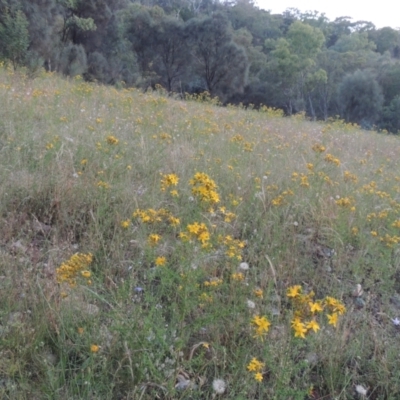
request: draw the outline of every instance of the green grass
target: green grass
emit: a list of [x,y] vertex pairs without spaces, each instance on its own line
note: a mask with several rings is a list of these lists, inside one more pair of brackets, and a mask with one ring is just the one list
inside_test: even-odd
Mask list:
[[[165,97],[162,91],[148,93],[91,85],[77,79],[70,81],[45,73],[33,80],[4,68],[0,74],[0,397],[7,399],[215,399],[363,399],[378,399],[400,398],[400,376],[398,370],[398,327],[391,320],[400,317],[400,178],[399,167],[400,143],[397,137],[363,131],[340,121],[314,124],[300,115],[284,119],[278,111],[266,109],[259,111],[220,106],[210,99],[183,101]],[[94,255],[84,278],[76,265],[76,286],[62,280],[61,270],[76,252]],[[335,325],[327,323],[335,308],[327,304],[327,295],[346,307]],[[315,318],[321,329],[315,332],[307,328],[303,337],[295,337],[296,330]],[[264,317],[271,325],[257,332],[254,316]],[[162,180],[172,173],[179,179],[176,185],[162,187]],[[311,314],[308,303],[320,300],[324,312]],[[294,286],[301,285],[301,294],[291,300],[287,295]],[[248,371],[253,357],[263,364],[258,370]],[[212,385],[217,378],[226,382],[219,394]],[[198,172],[206,174],[201,184],[192,182]],[[202,185],[203,200],[191,190]],[[150,235],[159,235],[160,241],[151,243]],[[150,215],[151,224],[138,216]]]

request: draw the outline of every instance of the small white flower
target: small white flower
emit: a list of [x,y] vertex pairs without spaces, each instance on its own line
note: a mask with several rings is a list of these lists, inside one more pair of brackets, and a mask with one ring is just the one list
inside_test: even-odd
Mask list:
[[239,268],[240,269],[243,271],[247,271],[249,268],[249,264],[245,262],[241,262],[243,263],[240,263]]
[[226,382],[221,379],[215,379],[213,382],[212,387],[213,385],[213,389],[216,393],[217,394],[222,394],[225,392],[226,388]]
[[255,308],[255,303],[253,301],[249,300],[247,300],[247,304],[248,308],[253,309]]
[[396,317],[395,319],[391,319],[391,320],[395,326],[400,326],[400,319],[399,319]]
[[297,221],[294,221],[293,224],[296,228],[299,224]]
[[367,389],[365,388],[361,385],[356,385],[355,389],[357,393],[361,395],[362,396],[366,396],[367,394]]

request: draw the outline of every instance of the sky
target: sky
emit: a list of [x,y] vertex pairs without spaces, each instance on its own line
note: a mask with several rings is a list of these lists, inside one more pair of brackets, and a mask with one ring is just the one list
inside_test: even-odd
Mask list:
[[327,2],[319,0],[256,0],[256,4],[263,9],[269,10],[273,13],[281,13],[288,8],[296,8],[302,11],[318,11],[325,14],[328,19],[332,21],[336,18],[342,16],[349,16],[355,21],[362,20],[371,22],[375,24],[376,28],[381,28],[387,26],[394,28],[400,28],[400,15],[399,8],[395,7],[396,2],[387,0],[357,2],[353,0],[335,0]]

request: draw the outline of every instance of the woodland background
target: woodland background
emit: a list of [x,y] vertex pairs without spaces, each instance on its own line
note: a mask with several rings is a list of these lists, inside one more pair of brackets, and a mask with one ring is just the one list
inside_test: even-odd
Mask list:
[[241,104],[252,107],[266,106],[282,109],[287,115],[302,112],[312,119],[325,120],[338,117],[367,129],[378,129],[396,133],[400,130],[400,31],[389,27],[378,29],[369,21],[354,21],[345,15],[332,21],[318,11],[305,13],[292,9],[274,15],[257,7],[252,1],[244,0],[221,2],[217,0],[144,0],[140,2],[123,0],[0,0],[0,59],[10,63],[14,68],[25,67],[32,75],[42,68],[71,76],[81,75],[84,79],[118,87],[138,87],[144,90],[160,85],[169,92],[181,95],[206,92],[218,97],[223,104]]

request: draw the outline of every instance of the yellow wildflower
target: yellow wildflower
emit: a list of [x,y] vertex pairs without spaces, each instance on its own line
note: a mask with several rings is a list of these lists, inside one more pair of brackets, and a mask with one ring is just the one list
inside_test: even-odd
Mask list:
[[328,322],[328,324],[333,325],[335,327],[337,326],[338,318],[338,313],[334,312],[336,313],[331,314],[327,314]]
[[231,276],[234,281],[242,281],[244,280],[244,276],[243,273],[239,272],[240,273],[233,273]]
[[257,360],[258,359],[254,357],[250,362],[247,367],[247,370],[250,372],[256,372],[256,373],[261,371],[264,367],[264,363],[261,362]]
[[129,221],[131,220],[124,220],[126,221],[121,221],[120,226],[121,224],[121,227],[125,229],[129,227],[131,222]]
[[258,373],[255,373],[254,377],[256,381],[261,382],[263,379],[263,377],[261,373],[260,372],[256,372]]
[[109,135],[106,139],[107,143],[111,145],[116,145],[120,142],[119,141],[115,136]]
[[309,305],[311,313],[322,312],[323,310],[323,308],[320,301],[316,301],[318,302],[309,302]]
[[314,330],[312,331],[317,332],[320,328],[319,324],[314,320],[309,321],[306,325],[306,328],[309,330]]
[[301,292],[302,289],[300,285],[296,285],[289,287],[287,291],[287,297],[291,298],[295,298],[299,296]]
[[90,348],[90,351],[93,353],[97,353],[99,350],[99,346],[95,344],[92,344]]
[[256,315],[251,321],[255,328],[256,332],[255,336],[257,337],[261,337],[269,331],[269,328],[271,324],[265,316],[259,317],[261,316]]
[[160,256],[161,257],[157,257],[155,261],[155,265],[158,266],[164,266],[166,263],[166,257]]
[[160,241],[161,237],[160,235],[156,234],[150,234],[148,238],[148,243],[153,246],[157,244]]
[[175,174],[162,174],[161,185],[161,190],[164,191],[169,187],[172,186],[177,186],[177,185],[179,181],[179,177]]

